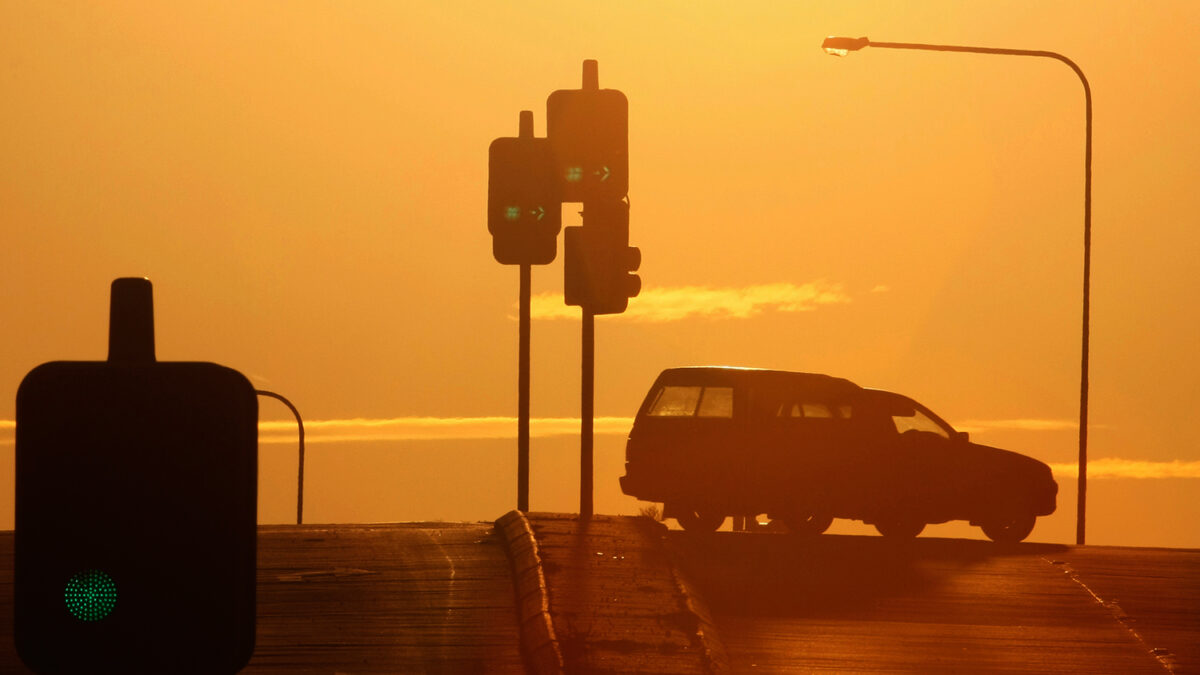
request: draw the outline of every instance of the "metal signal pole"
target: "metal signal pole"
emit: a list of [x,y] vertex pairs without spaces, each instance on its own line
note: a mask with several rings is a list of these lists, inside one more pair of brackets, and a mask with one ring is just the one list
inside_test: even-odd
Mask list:
[[520,271],[519,314],[518,442],[517,510],[524,512],[529,510],[529,463],[530,367],[530,315],[531,293],[531,264],[521,264]]
[[594,399],[594,315],[590,308],[584,307],[582,311],[581,380],[581,462],[580,485],[580,519],[590,519],[593,514],[593,425]]

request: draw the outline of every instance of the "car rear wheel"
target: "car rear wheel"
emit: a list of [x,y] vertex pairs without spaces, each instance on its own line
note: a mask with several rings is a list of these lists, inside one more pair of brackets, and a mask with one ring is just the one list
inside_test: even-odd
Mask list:
[[985,535],[995,542],[1000,543],[1016,543],[1025,539],[1033,530],[1036,520],[1036,515],[1025,513],[1004,516],[996,516],[982,522],[981,528]]
[[813,536],[820,535],[828,529],[833,520],[833,516],[823,515],[811,515],[803,516],[797,515],[795,516],[788,516],[783,519],[789,532],[804,536]]
[[678,510],[675,516],[676,520],[685,530],[695,532],[712,532],[718,529],[724,522],[725,516],[706,509],[698,510],[687,507]]
[[925,523],[917,519],[901,516],[895,516],[877,521],[874,525],[878,532],[885,537],[895,539],[911,539],[917,537],[925,527]]

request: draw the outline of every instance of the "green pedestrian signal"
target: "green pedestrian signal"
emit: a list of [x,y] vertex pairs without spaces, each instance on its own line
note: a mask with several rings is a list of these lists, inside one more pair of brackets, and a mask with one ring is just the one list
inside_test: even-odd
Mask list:
[[76,574],[67,582],[64,592],[64,598],[67,609],[71,615],[82,621],[91,622],[102,620],[111,614],[117,602],[117,587],[112,577],[100,570],[91,569]]

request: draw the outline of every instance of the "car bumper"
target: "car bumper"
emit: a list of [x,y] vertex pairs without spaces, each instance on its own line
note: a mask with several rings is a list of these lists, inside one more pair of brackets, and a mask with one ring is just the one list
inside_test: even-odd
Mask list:
[[625,475],[619,477],[619,483],[623,493],[644,501],[665,501],[670,488],[669,484],[660,477],[643,471],[631,471],[627,464]]
[[1034,514],[1040,516],[1052,514],[1056,509],[1056,499],[1059,488],[1058,484],[1051,479],[1043,488],[1036,493],[1033,504]]

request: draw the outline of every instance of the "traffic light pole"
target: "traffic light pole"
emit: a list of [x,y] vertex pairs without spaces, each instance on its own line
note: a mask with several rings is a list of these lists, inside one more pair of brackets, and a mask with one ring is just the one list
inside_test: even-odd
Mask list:
[[518,436],[517,511],[528,512],[529,480],[529,462],[530,366],[530,315],[531,293],[531,264],[521,264],[520,268],[519,321]]
[[581,386],[581,462],[580,485],[580,515],[582,520],[590,520],[593,514],[593,433],[594,391],[594,315],[590,308],[584,307],[582,311]]

